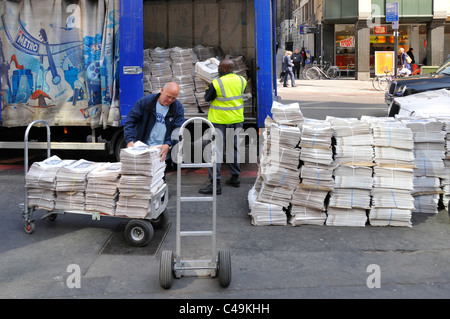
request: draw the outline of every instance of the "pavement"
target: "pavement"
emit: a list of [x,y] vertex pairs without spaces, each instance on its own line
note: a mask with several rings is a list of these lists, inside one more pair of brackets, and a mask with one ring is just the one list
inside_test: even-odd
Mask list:
[[[159,267],[162,250],[176,251],[176,172],[167,173],[169,222],[165,228],[157,230],[151,243],[145,247],[131,247],[125,240],[123,232],[127,219],[103,216],[99,222],[86,215],[72,214],[61,215],[54,221],[39,219],[45,212],[35,211],[36,231],[32,234],[26,234],[23,228],[20,205],[24,197],[24,185],[23,166],[12,163],[0,164],[0,202],[3,206],[2,212],[0,256],[0,299],[74,299],[175,299],[175,305],[166,312],[179,313],[187,300],[197,300],[198,305],[204,299],[216,300],[222,305],[236,299],[243,304],[260,300],[272,305],[272,315],[292,308],[289,299],[399,299],[450,298],[450,292],[450,219],[447,210],[442,210],[435,214],[413,214],[413,227],[346,227],[303,225],[299,226],[253,226],[249,214],[247,195],[257,176],[258,163],[242,163],[241,187],[237,188],[222,184],[222,194],[217,196],[217,250],[230,250],[233,277],[227,289],[220,286],[216,277],[182,277],[174,280],[170,289],[161,288],[159,281]],[[182,230],[209,230],[212,225],[210,203],[185,203],[182,207]],[[322,88],[311,85],[292,89],[322,91],[326,89],[351,94],[371,90],[367,82],[345,79],[333,81],[321,81]],[[203,169],[182,170],[182,194],[196,196],[199,189],[207,185],[207,171]],[[187,238],[182,243],[182,257],[201,259],[210,257],[211,242],[203,238]],[[231,175],[225,166],[222,170],[224,180]],[[225,312],[223,307],[216,311]]]

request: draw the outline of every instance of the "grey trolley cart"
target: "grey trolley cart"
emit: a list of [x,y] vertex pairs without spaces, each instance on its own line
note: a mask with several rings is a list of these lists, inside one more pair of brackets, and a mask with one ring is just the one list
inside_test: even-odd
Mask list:
[[[132,218],[124,216],[115,216],[103,214],[95,211],[65,210],[56,210],[49,211],[40,218],[43,219],[47,218],[51,221],[54,221],[58,215],[67,213],[78,214],[91,215],[93,220],[100,220],[100,216],[132,219],[125,225],[125,238],[130,245],[138,247],[146,246],[152,240],[154,233],[154,228],[161,228],[168,222],[168,214],[166,209],[168,202],[168,190],[165,184],[158,193],[150,199],[149,203],[150,209],[150,213],[144,218]],[[24,162],[25,184],[26,182],[26,175],[28,171],[28,138],[29,132],[34,125],[40,123],[45,124],[47,131],[47,159],[51,154],[50,124],[43,120],[37,120],[29,124],[25,132],[24,143]],[[30,234],[34,232],[35,228],[35,224],[32,216],[37,207],[29,205],[27,188],[25,186],[25,201],[22,214],[25,232]]]
[[[231,259],[229,250],[220,250],[216,257],[216,178],[213,178],[213,192],[212,196],[201,196],[197,197],[191,196],[185,197],[181,196],[181,168],[207,168],[212,167],[213,171],[213,176],[216,176],[217,167],[216,166],[217,159],[216,150],[216,132],[212,123],[205,119],[200,117],[193,117],[184,122],[180,129],[177,158],[177,196],[176,239],[176,252],[175,257],[172,251],[166,250],[162,252],[160,263],[159,278],[161,287],[168,289],[172,286],[173,277],[180,278],[183,276],[205,276],[218,277],[219,283],[222,287],[228,287],[231,281]],[[211,162],[207,163],[182,163],[183,151],[183,135],[186,125],[194,121],[203,121],[208,125],[211,131]],[[212,202],[212,231],[181,231],[180,227],[181,217],[181,202]],[[211,259],[201,260],[189,260],[182,258],[181,251],[181,237],[207,236],[211,238]]]

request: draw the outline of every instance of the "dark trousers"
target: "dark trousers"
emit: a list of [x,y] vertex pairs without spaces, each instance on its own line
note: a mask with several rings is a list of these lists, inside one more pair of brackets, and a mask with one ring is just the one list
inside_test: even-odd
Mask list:
[[292,68],[287,68],[285,71],[284,81],[283,86],[287,86],[287,83],[288,75],[291,79],[291,85],[294,86],[295,86],[295,81],[294,72],[293,74]]
[[294,67],[293,69],[294,75],[298,80],[300,77],[300,72],[301,64],[300,62],[298,63],[294,63]]
[[[238,137],[240,131],[243,127],[243,123],[227,124],[221,124],[213,123],[215,129],[220,131],[218,136],[218,140],[222,134],[222,141],[216,141],[217,157],[217,174],[216,178],[221,180],[221,164],[223,157],[224,149],[226,155],[224,159],[232,175],[241,175],[240,162],[240,154]],[[212,180],[213,176],[213,168],[208,168],[209,174],[209,179]],[[232,141],[233,145],[230,145]]]

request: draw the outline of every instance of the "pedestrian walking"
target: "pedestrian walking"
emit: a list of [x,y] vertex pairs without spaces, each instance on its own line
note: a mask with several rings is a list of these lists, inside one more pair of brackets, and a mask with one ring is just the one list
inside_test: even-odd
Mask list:
[[301,54],[299,50],[297,48],[291,58],[293,62],[294,66],[293,70],[295,78],[298,79],[300,78],[300,72],[301,66],[303,59]]
[[288,75],[291,79],[291,86],[294,87],[295,87],[295,79],[293,71],[293,63],[291,59],[292,52],[290,51],[286,51],[283,61],[283,70],[285,73],[284,77],[284,81],[283,86],[286,87],[287,87],[287,81]]

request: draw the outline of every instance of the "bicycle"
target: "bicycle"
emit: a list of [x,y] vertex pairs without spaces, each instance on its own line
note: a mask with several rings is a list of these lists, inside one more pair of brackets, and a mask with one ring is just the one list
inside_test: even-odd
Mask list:
[[372,84],[375,89],[381,91],[386,91],[389,86],[390,82],[396,77],[393,75],[391,70],[387,71],[384,71],[385,75],[383,76],[375,76],[372,80]]
[[[372,83],[373,87],[377,90],[383,91],[387,91],[389,87],[391,82],[395,79],[401,77],[405,77],[402,75],[398,75],[397,77],[393,75],[391,70],[387,71],[384,71],[385,75],[383,76],[377,76],[372,79]],[[397,73],[397,74],[401,74],[399,69]]]
[[324,77],[328,79],[336,79],[340,78],[341,72],[338,66],[333,66],[328,62],[324,62],[324,67],[318,66],[316,61],[314,61],[313,66],[309,68],[305,71],[305,78],[309,80],[316,80],[320,78]]

